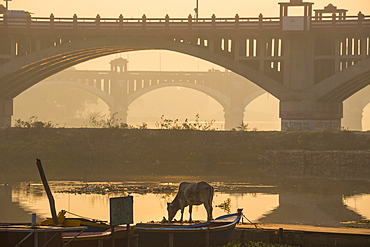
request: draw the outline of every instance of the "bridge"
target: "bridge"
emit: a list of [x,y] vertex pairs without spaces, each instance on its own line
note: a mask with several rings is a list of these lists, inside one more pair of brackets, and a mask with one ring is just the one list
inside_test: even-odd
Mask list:
[[236,74],[229,71],[221,71],[212,69],[204,72],[165,71],[129,71],[127,66],[128,60],[120,57],[111,61],[111,71],[100,71],[78,70],[68,69],[47,78],[39,85],[68,85],[74,87],[80,88],[93,94],[100,98],[107,104],[111,114],[117,113],[117,118],[127,123],[127,117],[130,104],[141,96],[151,91],[165,87],[174,87],[176,86],[190,88],[205,93],[214,99],[221,105],[224,110],[225,122],[224,129],[233,129],[242,123],[244,116],[244,109],[249,103],[265,92],[257,86],[251,83],[246,83],[246,79]]
[[[0,126],[10,125],[13,108],[13,99],[23,91],[52,75],[74,65],[96,58],[112,54],[138,50],[161,49],[183,53],[206,60],[224,67],[248,79],[280,100],[280,114],[282,130],[311,130],[340,129],[343,112],[343,101],[370,83],[370,17],[360,13],[356,16],[346,16],[344,11],[330,4],[322,10],[315,10],[313,15],[312,3],[295,0],[280,4],[280,17],[266,18],[261,15],[257,18],[242,18],[237,15],[232,18],[218,18],[214,15],[210,18],[171,18],[167,15],[164,19],[141,17],[143,18],[102,18],[98,15],[94,18],[80,18],[76,15],[71,18],[41,17],[26,17],[22,19],[14,19],[3,16],[0,20],[0,107]],[[304,10],[302,16],[290,16],[288,11],[291,7],[300,7]]]
[[[244,116],[244,109],[254,100],[266,92],[244,78],[229,71],[222,71],[211,69],[207,71],[132,71],[128,70],[128,60],[123,58],[117,58],[110,61],[111,69],[108,71],[100,71],[68,69],[47,78],[37,85],[41,86],[56,85],[69,86],[82,89],[96,96],[104,101],[107,105],[111,114],[117,114],[118,118],[127,123],[127,118],[130,106],[133,102],[141,96],[151,91],[164,87],[181,87],[190,88],[204,93],[216,100],[222,107],[224,111],[225,123],[224,128],[228,130],[239,126],[243,120]],[[344,110],[342,122],[342,126],[351,130],[363,130],[362,124],[363,112],[364,108],[370,103],[370,86],[368,86],[347,99],[343,104]],[[126,85],[123,91],[114,91],[121,89],[120,85]]]

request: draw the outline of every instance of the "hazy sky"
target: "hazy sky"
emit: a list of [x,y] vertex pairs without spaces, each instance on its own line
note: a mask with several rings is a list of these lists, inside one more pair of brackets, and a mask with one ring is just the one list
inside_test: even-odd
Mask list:
[[[13,0],[9,2],[10,9],[23,9],[32,12],[37,16],[48,16],[51,12],[57,17],[66,17],[71,16],[76,13],[80,17],[93,17],[99,14],[103,17],[114,17],[122,14],[126,17],[139,17],[145,14],[149,17],[162,17],[168,14],[174,17],[184,17],[194,13],[194,8],[197,0],[100,0],[62,0]],[[265,16],[279,16],[279,2],[288,2],[288,0],[226,0],[199,0],[199,13],[200,17],[210,17],[213,13],[217,16],[228,17],[234,16],[237,12],[241,17],[254,17],[261,13]],[[348,14],[353,15],[361,11],[365,14],[370,14],[370,0],[311,0],[314,4],[314,9],[321,9],[331,3],[339,8],[348,9]]]

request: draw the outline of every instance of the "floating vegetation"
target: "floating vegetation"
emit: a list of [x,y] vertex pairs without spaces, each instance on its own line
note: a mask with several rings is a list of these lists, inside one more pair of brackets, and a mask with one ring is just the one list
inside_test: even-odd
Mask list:
[[58,193],[84,194],[103,194],[101,195],[110,194],[116,194],[120,193],[127,194],[136,193],[136,194],[159,193],[170,193],[174,192],[177,188],[177,186],[165,185],[151,186],[131,185],[115,184],[109,183],[95,184],[97,183],[91,184],[85,183],[85,186],[79,186],[66,189],[67,190],[55,191]]
[[[179,184],[177,183],[160,183],[156,182],[150,183],[124,182],[84,182],[66,182],[62,183],[54,182],[50,182],[51,187],[59,188],[53,192],[59,193],[82,194],[121,194],[125,195],[134,194],[145,194],[149,193],[156,194],[173,194],[177,192]],[[211,183],[211,184],[217,192],[233,191],[234,192],[245,192],[254,193],[256,188],[263,189],[272,187],[266,186],[238,183]],[[229,198],[222,203],[216,206],[224,210],[225,212],[229,212],[231,203]],[[37,185],[43,188],[41,183]]]

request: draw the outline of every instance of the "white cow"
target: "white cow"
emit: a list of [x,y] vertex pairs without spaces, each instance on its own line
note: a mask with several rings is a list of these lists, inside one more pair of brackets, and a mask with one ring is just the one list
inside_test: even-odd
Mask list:
[[168,220],[171,221],[174,217],[179,209],[181,209],[181,217],[180,222],[182,222],[184,209],[187,206],[189,206],[189,212],[190,216],[189,221],[190,223],[192,220],[192,205],[199,205],[203,204],[207,212],[207,221],[212,220],[212,209],[213,211],[212,205],[214,190],[212,186],[205,182],[191,183],[186,182],[182,182],[179,187],[179,190],[176,196],[172,202],[167,204]]

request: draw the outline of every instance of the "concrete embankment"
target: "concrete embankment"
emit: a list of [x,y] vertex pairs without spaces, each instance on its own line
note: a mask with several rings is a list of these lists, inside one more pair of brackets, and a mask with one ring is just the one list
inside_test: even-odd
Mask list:
[[364,132],[270,132],[208,131],[162,130],[91,129],[84,128],[78,129],[52,128],[9,128],[0,130],[0,177],[9,176],[23,180],[39,178],[35,164],[35,158],[41,159],[50,180],[55,179],[93,179],[97,180],[101,179],[118,180],[128,176],[155,176],[159,175],[188,176],[196,176],[261,177],[312,177],[334,179],[357,179],[364,180],[369,179],[369,167],[370,133]]
[[370,150],[340,150],[320,151],[298,150],[269,150],[260,156],[261,164],[259,169],[262,173],[277,177],[302,178],[326,178],[340,180],[359,180],[370,181]]
[[333,246],[340,247],[359,247],[368,246],[370,242],[370,229],[354,228],[343,228],[321,227],[302,225],[271,224],[258,224],[256,229],[255,225],[246,224],[237,225],[234,236],[234,239],[241,242],[251,241],[278,244],[286,244],[294,246],[317,247],[329,247]]

